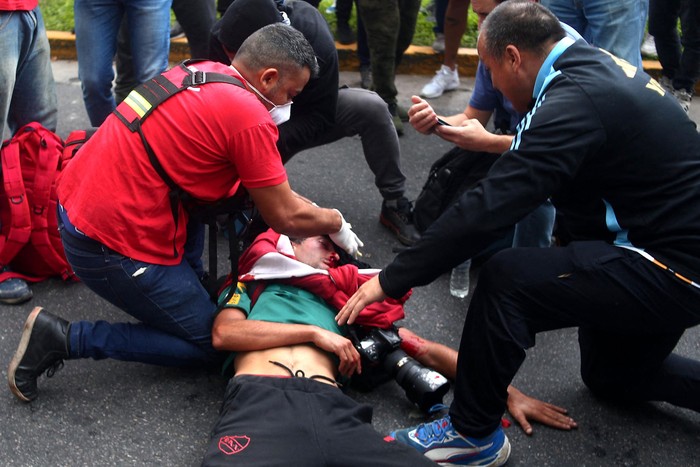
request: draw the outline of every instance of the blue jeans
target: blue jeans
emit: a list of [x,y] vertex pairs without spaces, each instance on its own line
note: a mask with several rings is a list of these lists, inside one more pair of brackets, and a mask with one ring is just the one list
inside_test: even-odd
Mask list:
[[69,334],[71,358],[89,358],[98,359],[109,358],[169,366],[192,366],[218,362],[219,355],[211,346],[211,329],[216,309],[207,292],[200,282],[198,275],[185,258],[176,266],[162,266],[135,260],[124,256],[87,237],[79,238],[62,228],[61,232],[66,256],[77,275],[89,288],[136,319],[139,323],[117,323],[80,321],[71,323]]
[[134,77],[137,83],[142,83],[164,71],[168,65],[171,0],[75,0],[74,7],[76,38],[79,72],[86,109],[92,126],[99,126],[114,109],[116,104],[112,91],[112,82],[115,76],[112,64],[117,48],[117,35],[122,19],[126,15],[132,54]]
[[572,27],[592,44],[608,51],[641,69],[642,65],[640,46],[643,39],[648,7],[648,0],[542,0],[541,3],[552,11],[560,21]]
[[[33,11],[0,11],[0,140],[6,139],[24,125],[36,121],[52,131],[56,131],[57,117],[57,106],[55,86],[51,65],[49,44],[40,10],[37,6]],[[9,134],[4,133],[7,126]]]
[[541,205],[516,224],[514,232],[513,242],[512,247],[550,247],[556,211],[551,201],[548,200]]

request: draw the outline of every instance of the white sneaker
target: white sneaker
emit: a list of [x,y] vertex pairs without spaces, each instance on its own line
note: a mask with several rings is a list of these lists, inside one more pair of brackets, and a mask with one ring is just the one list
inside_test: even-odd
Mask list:
[[460,83],[457,68],[453,70],[443,64],[440,70],[437,71],[436,74],[429,83],[425,85],[421,91],[420,96],[427,98],[435,98],[441,96],[444,92],[454,90],[458,88]]
[[641,54],[646,57],[657,59],[658,57],[655,44],[654,37],[647,33],[643,42],[641,46]]
[[443,53],[445,50],[445,37],[444,33],[436,33],[435,35],[435,39],[432,45],[432,49],[437,53]]

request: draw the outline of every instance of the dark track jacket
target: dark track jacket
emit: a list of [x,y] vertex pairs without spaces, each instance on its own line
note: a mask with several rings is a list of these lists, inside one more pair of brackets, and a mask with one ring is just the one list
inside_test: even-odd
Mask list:
[[642,249],[689,278],[700,283],[700,138],[694,124],[671,96],[646,74],[623,61],[580,41],[575,43],[566,37],[556,46],[540,70],[533,94],[534,106],[521,123],[510,150],[500,157],[484,180],[468,191],[429,228],[418,243],[401,253],[380,275],[381,288],[391,297],[399,297],[412,287],[430,283],[445,271],[477,253],[549,197],[567,220],[573,240],[598,240]]

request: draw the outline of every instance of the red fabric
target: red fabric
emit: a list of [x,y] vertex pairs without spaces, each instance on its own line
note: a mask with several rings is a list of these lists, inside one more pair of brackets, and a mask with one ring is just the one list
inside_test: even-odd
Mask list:
[[[328,270],[329,274],[313,274],[301,277],[289,277],[278,281],[299,287],[309,291],[324,299],[327,303],[339,311],[354,292],[365,282],[373,277],[373,275],[361,274],[355,265],[344,265]],[[390,298],[370,305],[361,312],[356,320],[356,324],[385,328],[405,317],[403,304],[411,295],[410,291],[405,296],[398,300]],[[248,274],[256,263],[263,255],[271,253],[278,253],[277,246],[281,234],[268,230],[257,237],[251,245],[241,256],[239,263],[239,281],[250,281],[256,279]]]
[[1,164],[0,177],[0,226],[0,270],[9,263],[15,273],[0,273],[0,282],[11,277],[19,277],[36,282],[58,274],[65,279],[71,278],[73,273],[66,259],[58,230],[55,180],[60,168],[59,160],[63,149],[63,140],[58,136],[35,121],[20,128],[12,139],[4,143],[0,153]]
[[[213,201],[233,195],[240,181],[246,188],[259,188],[278,185],[288,180],[276,146],[278,132],[266,109],[253,93],[234,85],[211,82],[194,90],[185,90],[162,103],[143,123],[143,130],[159,161],[173,181],[196,199]],[[138,133],[132,133],[113,113],[78,152],[59,179],[58,195],[73,224],[88,236],[125,255],[141,261],[171,266],[180,262],[186,237],[187,212],[180,206],[177,236],[168,198],[168,188],[151,165]],[[237,76],[230,67],[210,62],[196,63],[197,69]],[[176,259],[173,254],[174,245],[180,254]]]
[[0,0],[0,11],[30,11],[34,9],[38,6],[38,0]]

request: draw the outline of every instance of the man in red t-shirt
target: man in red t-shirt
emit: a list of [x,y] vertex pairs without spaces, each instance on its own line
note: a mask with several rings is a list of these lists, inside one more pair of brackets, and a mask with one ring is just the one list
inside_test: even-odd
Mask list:
[[[211,327],[216,306],[202,285],[191,255],[192,236],[188,237],[188,214],[180,204],[176,216],[171,209],[168,186],[156,171],[147,154],[139,132],[133,132],[113,113],[62,173],[58,188],[63,241],[68,259],[77,275],[91,289],[139,321],[135,323],[79,322],[70,323],[36,307],[27,320],[21,341],[7,374],[13,394],[27,402],[37,397],[36,377],[70,358],[111,358],[157,364],[183,366],[216,363],[218,355],[211,344]],[[362,244],[337,210],[320,208],[291,191],[276,145],[278,111],[301,91],[318,67],[313,51],[301,33],[280,23],[260,30],[246,41],[231,67],[205,62],[192,65],[198,71],[226,74],[240,80],[243,86],[221,83],[193,86],[165,100],[143,121],[140,128],[166,174],[189,195],[201,201],[213,201],[232,196],[241,183],[247,190],[265,222],[276,231],[295,236],[327,235],[352,255]]]

